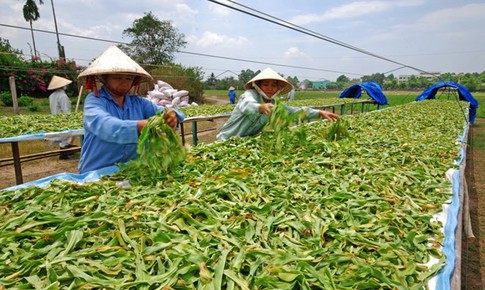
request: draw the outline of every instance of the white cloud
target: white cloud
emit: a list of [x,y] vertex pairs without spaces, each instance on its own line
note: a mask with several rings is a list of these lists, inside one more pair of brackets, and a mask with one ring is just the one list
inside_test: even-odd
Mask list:
[[[428,38],[434,38],[437,36],[454,38],[458,39],[467,37],[469,40],[471,35],[475,35],[476,41],[483,41],[485,34],[481,23],[483,23],[483,14],[485,11],[485,4],[469,4],[461,7],[441,9],[428,13],[413,23],[395,25],[389,30],[380,34],[375,34],[373,39],[399,39],[404,36],[421,35],[428,35]],[[462,28],[467,26],[467,30]]]
[[197,46],[204,47],[216,46],[221,47],[230,47],[242,45],[248,43],[248,39],[242,36],[236,37],[232,37],[211,32],[204,32],[200,38],[196,38],[195,36],[191,36],[189,40],[191,40],[195,42]]
[[[464,24],[474,24],[479,25],[482,23],[483,15],[485,12],[485,4],[471,4],[460,7],[454,8],[449,8],[435,11],[430,13],[425,16],[417,23],[420,27],[419,29],[427,27],[434,29],[438,29],[442,30],[444,26],[450,28],[454,30],[461,30]],[[483,30],[483,27],[475,27],[479,30]]]
[[[209,3],[209,10],[220,16],[226,16],[230,14],[231,9],[222,5],[218,5],[213,3]],[[228,1],[223,0],[219,0],[219,2],[232,6],[234,5]]]
[[330,9],[321,14],[314,14],[316,13],[299,15],[291,19],[290,21],[296,24],[300,25],[311,24],[309,23],[328,21],[326,20],[346,19],[357,18],[365,15],[374,14],[389,10],[395,7],[416,6],[421,4],[422,0],[411,0],[407,1],[356,1],[349,4],[339,6]]
[[305,53],[304,53],[298,49],[300,48],[294,47],[290,47],[284,54],[286,58],[290,58],[301,57],[305,56]]

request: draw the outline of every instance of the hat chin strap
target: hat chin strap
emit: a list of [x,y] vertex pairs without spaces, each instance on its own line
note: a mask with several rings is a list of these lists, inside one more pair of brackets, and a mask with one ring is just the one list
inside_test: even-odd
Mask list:
[[252,85],[255,90],[264,98],[262,99],[269,101],[274,100],[274,96],[276,96],[280,93],[281,89],[280,89],[271,97],[268,97],[264,91],[254,82],[253,81]]

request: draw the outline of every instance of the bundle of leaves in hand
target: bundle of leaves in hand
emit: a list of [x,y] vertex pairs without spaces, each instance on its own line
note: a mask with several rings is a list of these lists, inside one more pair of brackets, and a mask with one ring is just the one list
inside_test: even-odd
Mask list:
[[[171,127],[167,125],[161,113],[157,111],[157,114],[149,119],[147,123],[141,132],[138,144],[137,151],[140,155],[139,159],[129,164],[128,168],[124,168],[124,172],[131,167],[139,171],[138,174],[147,175],[145,174],[160,175],[170,171],[174,167],[184,160],[186,156],[186,151],[179,137]],[[142,172],[139,170],[146,170],[146,172]]]
[[304,117],[305,112],[304,111],[294,114],[292,114],[285,109],[284,105],[279,102],[276,102],[275,106],[272,110],[262,136],[263,140],[263,143],[267,149],[272,149],[279,152],[283,149],[283,146],[288,147],[289,143],[291,143],[293,136],[296,136],[298,142],[302,141],[307,138],[303,130],[297,130],[293,132],[290,130],[290,126],[295,124]]
[[346,120],[341,119],[343,118],[338,118],[333,124],[330,128],[327,134],[327,140],[332,141],[337,141],[343,139],[345,139],[349,137],[348,129],[349,127],[349,122]]

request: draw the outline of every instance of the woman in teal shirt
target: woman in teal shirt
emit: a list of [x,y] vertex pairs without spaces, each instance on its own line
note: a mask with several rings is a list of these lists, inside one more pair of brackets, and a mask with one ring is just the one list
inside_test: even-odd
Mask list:
[[[233,136],[247,137],[256,135],[260,133],[268,121],[271,110],[275,105],[275,96],[282,94],[287,94],[293,87],[290,83],[269,67],[261,72],[243,86],[246,91],[240,96],[238,102],[233,110],[229,119],[223,126],[217,136],[217,140],[223,140]],[[314,118],[321,117],[333,121],[339,117],[338,114],[304,107],[300,108],[285,106],[286,111],[287,109],[291,114],[304,110],[308,118]]]

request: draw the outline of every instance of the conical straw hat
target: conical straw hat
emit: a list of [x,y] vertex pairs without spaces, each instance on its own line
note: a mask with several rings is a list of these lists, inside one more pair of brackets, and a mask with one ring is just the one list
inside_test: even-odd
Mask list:
[[139,64],[134,61],[127,55],[116,46],[114,44],[104,51],[98,58],[94,60],[88,68],[79,74],[78,79],[84,79],[89,76],[98,76],[108,74],[127,74],[131,75],[140,76],[145,80],[153,80],[149,73],[144,70]]
[[244,85],[244,89],[249,89],[253,88],[252,83],[260,80],[269,79],[275,80],[279,81],[280,87],[281,89],[280,94],[287,94],[293,87],[293,85],[286,80],[280,75],[276,72],[270,68],[267,68],[254,77]]
[[65,78],[64,78],[57,76],[54,75],[51,80],[49,84],[47,89],[50,90],[54,90],[65,86],[71,83],[72,83],[72,81]]

